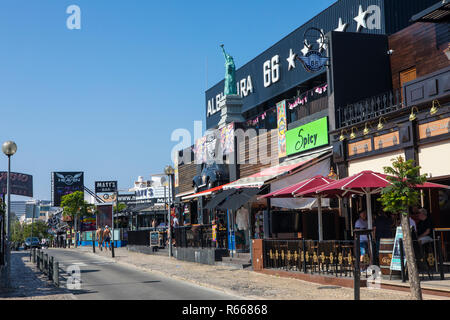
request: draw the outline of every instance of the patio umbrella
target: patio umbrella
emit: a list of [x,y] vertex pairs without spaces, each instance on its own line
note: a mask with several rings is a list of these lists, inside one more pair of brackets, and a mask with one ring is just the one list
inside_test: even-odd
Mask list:
[[257,199],[268,198],[294,198],[293,192],[298,192],[316,187],[325,185],[335,181],[325,177],[321,175],[316,176],[299,182],[292,185],[272,192],[268,194],[262,196]]
[[[354,194],[366,195],[368,223],[368,229],[372,229],[372,217],[371,198],[372,194],[379,194],[383,188],[387,187],[390,183],[387,175],[367,170],[346,178],[341,179],[327,185],[319,187],[296,194],[296,196],[310,197],[315,194],[324,197],[331,197],[336,196],[343,197],[347,195]],[[423,183],[425,184],[416,185],[415,188],[420,189],[443,188],[449,188],[448,186],[427,182]]]
[[[320,175],[315,176],[315,177],[301,181],[291,186],[286,187],[282,189],[275,191],[261,197],[259,198],[293,198],[295,193],[302,192],[302,191],[321,186],[327,185],[335,181]],[[320,242],[323,240],[322,215],[322,203],[320,195],[315,195],[312,197],[317,199],[318,207],[318,219],[319,237]]]

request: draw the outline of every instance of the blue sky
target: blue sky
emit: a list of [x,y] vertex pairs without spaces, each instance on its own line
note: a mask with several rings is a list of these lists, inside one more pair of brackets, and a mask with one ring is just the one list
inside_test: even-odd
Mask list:
[[[85,185],[93,190],[95,180],[118,180],[120,190],[131,187],[138,175],[146,177],[161,172],[165,165],[170,163],[170,152],[177,143],[170,140],[172,131],[181,127],[193,132],[194,120],[205,121],[204,91],[224,78],[224,62],[219,46],[222,42],[234,58],[238,68],[332,4],[334,0],[301,1],[297,0],[269,1],[229,1],[201,0],[189,1],[113,0],[41,0],[37,1],[2,0],[0,4],[0,141],[15,140],[19,150],[12,160],[12,171],[33,174],[34,194],[37,199],[50,199],[51,171],[85,171]],[[67,7],[74,4],[81,8],[81,30],[69,30],[66,25]],[[0,157],[0,170],[6,170],[7,162],[6,157]]]

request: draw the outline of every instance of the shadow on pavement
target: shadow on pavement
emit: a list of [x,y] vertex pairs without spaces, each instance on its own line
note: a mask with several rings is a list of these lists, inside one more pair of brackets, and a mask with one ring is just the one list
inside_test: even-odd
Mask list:
[[58,288],[53,285],[51,281],[47,280],[46,276],[35,268],[35,264],[30,261],[30,255],[29,251],[11,251],[11,284],[12,288],[6,291],[0,291],[0,298],[44,298],[45,296],[49,296],[69,294],[64,288]]

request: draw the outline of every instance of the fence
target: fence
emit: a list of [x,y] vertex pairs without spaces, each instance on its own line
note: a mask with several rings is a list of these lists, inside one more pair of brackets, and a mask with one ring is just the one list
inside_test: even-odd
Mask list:
[[[283,269],[289,271],[302,271],[306,273],[333,274],[337,276],[352,276],[354,268],[354,241],[328,241],[300,240],[264,240],[263,246],[264,254],[264,268]],[[370,260],[368,256],[365,259]]]
[[226,244],[226,231],[224,232],[221,230],[217,229],[216,234],[216,238],[213,242],[213,227],[212,223],[207,225],[182,226],[174,229],[174,235],[176,243],[176,246],[181,247],[209,248],[225,248]]
[[340,107],[335,111],[337,112],[336,119],[337,124],[336,129],[347,126],[377,118],[385,114],[398,110],[402,107],[402,98],[400,89],[397,89],[359,101],[353,104]]
[[[355,269],[355,241],[343,241],[333,240],[327,241],[305,240],[263,240],[263,258],[264,268],[273,269],[283,269],[287,271],[296,271],[305,273],[333,275],[337,277],[352,277]],[[413,241],[413,246],[415,253],[416,261],[420,275],[427,276],[430,280],[434,279],[434,275],[438,274],[440,279],[444,280],[444,267],[440,245],[439,237],[432,242],[425,244],[420,244],[417,240]],[[363,261],[361,265],[364,268],[372,264],[379,265],[379,261],[375,243],[371,244],[374,252],[373,257],[370,250],[362,257],[357,257]],[[407,276],[404,266],[403,265],[401,274],[404,282]],[[390,254],[387,263],[389,267],[392,254]]]
[[155,228],[147,228],[146,230],[128,231],[127,233],[128,245],[150,246],[150,232],[155,231],[157,231],[163,234],[163,244],[165,244],[167,239],[167,227],[157,227]]

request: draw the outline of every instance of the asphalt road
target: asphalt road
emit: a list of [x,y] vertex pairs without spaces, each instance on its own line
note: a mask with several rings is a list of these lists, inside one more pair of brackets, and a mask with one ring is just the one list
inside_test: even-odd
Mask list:
[[228,295],[219,291],[199,286],[186,282],[143,271],[136,268],[125,266],[114,262],[107,258],[99,256],[94,256],[84,253],[61,249],[50,249],[45,251],[59,261],[61,280],[60,286],[66,286],[69,275],[67,272],[68,268],[79,268],[80,272],[80,289],[71,289],[71,291],[79,300],[126,300],[130,299],[137,300],[234,300],[239,298],[234,296]]

